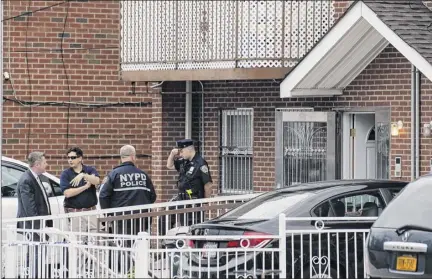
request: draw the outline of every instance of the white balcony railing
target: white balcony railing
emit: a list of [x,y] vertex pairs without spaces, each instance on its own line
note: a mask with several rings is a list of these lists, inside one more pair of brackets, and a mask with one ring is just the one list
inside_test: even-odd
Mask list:
[[205,69],[273,67],[290,67],[295,65],[329,29],[334,24],[334,12],[333,1],[325,0],[302,1],[136,1],[122,0],[121,5],[121,65],[123,71],[146,70]]

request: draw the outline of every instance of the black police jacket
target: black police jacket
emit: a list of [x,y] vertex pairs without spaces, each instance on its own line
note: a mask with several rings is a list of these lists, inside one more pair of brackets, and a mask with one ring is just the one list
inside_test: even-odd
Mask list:
[[149,204],[154,203],[157,198],[154,187],[150,178],[146,173],[138,168],[131,162],[126,162],[114,168],[108,175],[105,182],[100,186],[99,200],[101,209]]
[[207,162],[198,154],[195,154],[191,161],[181,158],[174,160],[174,165],[176,169],[179,173],[178,184],[178,189],[180,193],[186,193],[187,189],[192,191],[192,197],[197,198],[204,198],[204,187],[206,183],[212,182],[212,180]]

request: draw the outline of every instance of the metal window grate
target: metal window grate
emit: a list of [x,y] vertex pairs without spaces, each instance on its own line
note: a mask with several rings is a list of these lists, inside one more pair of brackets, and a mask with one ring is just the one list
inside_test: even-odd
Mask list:
[[235,110],[226,110],[222,111],[222,128],[221,163],[221,189],[222,193],[227,193],[236,194],[253,192],[253,109],[237,109]]

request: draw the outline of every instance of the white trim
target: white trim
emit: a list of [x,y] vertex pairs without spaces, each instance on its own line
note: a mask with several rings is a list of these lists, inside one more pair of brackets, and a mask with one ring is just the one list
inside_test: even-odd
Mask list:
[[149,192],[152,191],[148,188],[144,187],[125,187],[123,188],[114,188],[113,190],[114,192],[123,191],[139,190],[145,190]]
[[280,86],[280,98],[288,97],[292,97],[292,91],[310,71],[317,66],[319,61],[332,49],[337,42],[341,40],[344,36],[361,18],[361,6],[355,5],[332,29],[304,58],[288,75],[282,82]]
[[362,17],[366,20],[384,37],[407,59],[427,77],[432,82],[432,65],[422,56],[414,49],[401,39],[398,35],[379,19],[377,15],[368,7],[364,3],[360,3],[362,10],[361,8]]
[[310,97],[315,96],[313,97],[327,96],[342,95],[343,93],[343,89],[294,89],[290,91],[290,96],[288,97],[302,97],[306,96]]
[[[414,49],[405,42],[378,17],[367,5],[362,2],[358,2],[347,13],[321,40],[286,77],[282,82],[280,86],[280,98],[293,97],[327,96],[342,95],[343,88],[335,88],[331,89],[325,88],[322,90],[318,88],[296,88],[307,76],[312,71],[327,57],[332,56],[332,50],[349,32],[361,19],[369,24],[380,34],[385,38],[385,41],[377,43],[375,50],[383,48],[389,43],[393,45],[401,54],[417,68],[432,82],[432,65]],[[366,55],[364,60],[367,64],[361,63],[361,68],[371,62],[374,57],[375,52],[372,50],[372,54]],[[346,82],[350,78],[355,78],[355,68],[348,75],[349,77],[342,78],[337,84],[342,86],[342,81]]]

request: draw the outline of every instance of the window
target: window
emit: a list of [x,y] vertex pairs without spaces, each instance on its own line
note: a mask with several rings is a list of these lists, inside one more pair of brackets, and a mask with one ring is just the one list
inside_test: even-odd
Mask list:
[[2,197],[14,197],[18,194],[16,192],[17,188],[17,184],[21,176],[24,172],[24,171],[13,168],[9,166],[3,165],[2,165],[1,169],[2,173],[1,188]]
[[[20,178],[26,170],[24,168],[9,166],[11,165],[2,165],[1,169],[2,171],[2,183],[1,189],[2,197],[17,197],[17,185]],[[45,188],[48,197],[59,196],[63,195],[59,184],[50,179],[44,175],[41,175],[40,178]]]
[[58,196],[63,195],[59,184],[50,179],[44,175],[40,175],[40,178],[43,183],[44,186],[47,193],[48,197]]
[[239,219],[269,219],[277,217],[281,213],[286,212],[289,208],[294,207],[301,203],[305,199],[315,194],[309,192],[271,192],[262,195],[230,211],[221,218],[225,218],[232,219],[232,218]]
[[221,154],[221,192],[234,194],[237,193],[246,193],[253,192],[253,119],[253,109],[237,109],[235,110],[226,110],[222,111],[222,122],[221,129],[222,133]]
[[393,198],[394,198],[400,193],[402,189],[395,188],[393,189],[388,189],[392,197]]
[[392,228],[396,229],[408,225],[422,227],[428,229],[432,229],[432,221],[430,217],[432,214],[431,198],[432,194],[432,176],[425,176],[405,186],[399,193],[389,204],[386,209],[380,217],[374,224],[374,227],[387,228]]
[[379,191],[366,192],[361,193],[353,194],[346,195],[331,199],[327,201],[315,208],[313,212],[315,216],[322,217],[376,217],[380,215],[385,205],[384,201]]

